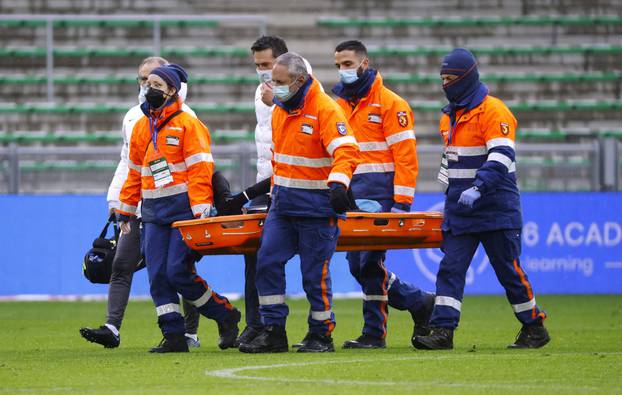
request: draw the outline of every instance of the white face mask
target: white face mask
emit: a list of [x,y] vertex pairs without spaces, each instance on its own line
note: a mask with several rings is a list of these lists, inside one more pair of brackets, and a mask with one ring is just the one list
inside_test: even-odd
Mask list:
[[290,86],[288,85],[278,85],[273,87],[273,92],[275,97],[276,97],[282,102],[284,102],[288,100],[292,97],[295,92],[291,92],[290,90]]
[[258,76],[261,83],[264,83],[272,79],[272,70],[261,70],[257,69],[256,71]]
[[141,85],[140,88],[139,92],[138,97],[139,104],[143,104],[146,100],[146,99],[145,95],[148,89],[148,86],[144,85]]
[[338,70],[340,81],[345,84],[350,84],[358,80],[359,79],[358,74],[358,66],[357,68]]

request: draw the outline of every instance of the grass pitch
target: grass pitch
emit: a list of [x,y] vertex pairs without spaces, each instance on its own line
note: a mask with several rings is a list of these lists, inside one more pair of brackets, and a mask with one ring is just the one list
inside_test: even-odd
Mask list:
[[[408,313],[390,310],[388,348],[384,350],[341,350],[342,341],[359,336],[362,323],[361,302],[357,300],[335,300],[337,326],[334,336],[337,352],[328,354],[310,355],[297,353],[249,355],[233,350],[220,351],[216,346],[217,330],[213,321],[202,319],[199,332],[202,347],[187,354],[152,355],[147,353],[148,348],[158,343],[161,337],[155,321],[155,313],[151,302],[130,302],[124,323],[120,348],[109,350],[83,340],[77,330],[82,326],[100,326],[105,314],[105,302],[0,302],[0,393],[75,394],[282,394],[364,394],[443,393],[466,394],[497,393],[509,394],[542,393],[622,393],[622,296],[540,296],[537,301],[550,315],[547,325],[552,337],[551,343],[541,350],[505,350],[520,328],[504,297],[466,297],[463,307],[461,326],[454,336],[455,350],[438,352],[415,351],[410,344],[411,322]],[[290,299],[290,315],[287,328],[290,344],[302,339],[306,331],[307,301]]]

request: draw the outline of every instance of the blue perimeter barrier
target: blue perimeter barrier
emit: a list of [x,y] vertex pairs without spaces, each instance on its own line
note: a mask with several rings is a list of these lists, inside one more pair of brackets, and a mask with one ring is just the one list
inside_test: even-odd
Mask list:
[[[622,293],[622,193],[524,193],[522,197],[524,222],[522,264],[529,276],[536,294]],[[1,244],[0,255],[0,297],[5,299],[17,295],[52,295],[57,296],[107,294],[107,285],[93,285],[83,278],[81,268],[83,256],[104,224],[107,215],[105,196],[6,196],[0,196],[0,211],[3,217],[3,225],[0,229]],[[438,249],[389,251],[386,265],[403,280],[411,282],[428,291],[434,291],[435,276],[442,254]],[[242,294],[244,289],[244,265],[242,256],[212,256],[203,258],[197,266],[199,272],[216,291],[231,294]],[[503,294],[503,289],[499,284],[484,252],[480,247],[467,274],[466,294]],[[331,267],[333,289],[335,293],[360,292],[360,287],[350,275],[344,253],[337,253],[333,259]],[[287,294],[303,294],[298,258],[294,258],[287,266]],[[417,194],[413,211],[441,210],[444,197],[440,194]],[[135,275],[132,292],[135,297],[149,294],[146,270]]]

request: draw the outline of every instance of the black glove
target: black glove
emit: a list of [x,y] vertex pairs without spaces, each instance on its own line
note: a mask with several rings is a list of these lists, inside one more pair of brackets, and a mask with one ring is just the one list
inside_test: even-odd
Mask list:
[[225,206],[227,199],[231,199],[230,185],[228,181],[225,177],[220,171],[214,171],[212,178],[212,184],[214,199],[214,204],[219,215],[224,215]]
[[247,197],[251,200],[261,195],[270,193],[271,182],[271,178],[269,177],[253,185],[245,190]]
[[242,208],[248,200],[244,194],[245,193],[240,193],[226,198],[223,206],[222,213],[219,209],[218,215],[235,215],[242,214]]
[[332,183],[330,186],[330,204],[334,211],[338,214],[342,214],[351,209],[352,209],[352,203],[349,195],[344,185],[340,183]]

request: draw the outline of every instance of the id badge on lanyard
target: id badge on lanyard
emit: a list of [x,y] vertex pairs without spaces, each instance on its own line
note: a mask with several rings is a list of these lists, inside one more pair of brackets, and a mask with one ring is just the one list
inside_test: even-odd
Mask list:
[[455,148],[451,146],[453,134],[455,133],[455,124],[451,125],[448,137],[448,144],[445,148],[441,158],[441,163],[439,171],[437,178],[442,184],[447,185],[449,184],[449,162],[458,162],[459,158],[458,152]]
[[448,175],[448,162],[447,157],[445,152],[443,152],[441,159],[441,163],[439,171],[437,178],[442,184],[447,185],[449,184]]
[[157,129],[150,117],[149,119],[152,136],[152,141],[154,148],[154,154],[149,158],[148,163],[154,182],[156,189],[172,183],[174,180],[166,159],[162,154],[160,154],[157,148]]

